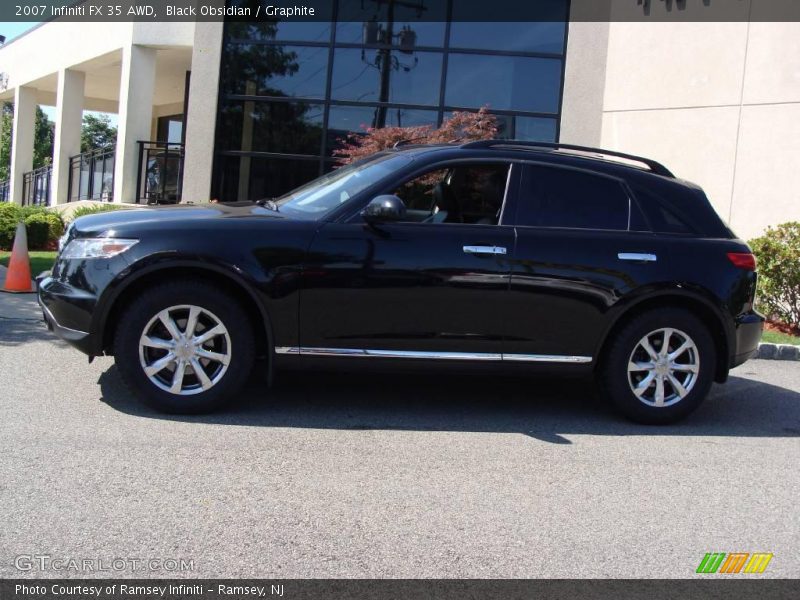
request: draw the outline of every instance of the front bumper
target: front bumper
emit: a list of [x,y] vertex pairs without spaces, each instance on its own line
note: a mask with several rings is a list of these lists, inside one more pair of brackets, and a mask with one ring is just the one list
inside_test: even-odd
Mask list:
[[759,313],[755,311],[751,311],[736,318],[736,329],[735,346],[731,363],[731,368],[738,366],[754,356],[758,350],[758,346],[762,336],[765,322],[765,318]]
[[97,302],[96,297],[89,293],[47,276],[37,279],[38,287],[38,301],[43,313],[43,317],[48,327],[60,338],[87,355],[93,356],[97,353],[95,340],[90,328],[92,312]]

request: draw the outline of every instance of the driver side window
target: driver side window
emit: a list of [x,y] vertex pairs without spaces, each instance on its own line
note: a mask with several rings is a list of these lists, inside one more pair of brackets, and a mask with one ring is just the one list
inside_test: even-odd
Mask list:
[[501,163],[464,163],[436,169],[425,173],[401,185],[394,193],[405,202],[407,211],[405,220],[410,222],[425,223],[498,225],[499,219],[505,195],[509,165]]

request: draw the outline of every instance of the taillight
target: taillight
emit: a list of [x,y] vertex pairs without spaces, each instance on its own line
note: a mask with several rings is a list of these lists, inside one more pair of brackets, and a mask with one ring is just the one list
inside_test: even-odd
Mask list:
[[751,253],[742,253],[730,252],[726,254],[733,265],[738,268],[750,271],[755,271],[757,265],[755,256]]

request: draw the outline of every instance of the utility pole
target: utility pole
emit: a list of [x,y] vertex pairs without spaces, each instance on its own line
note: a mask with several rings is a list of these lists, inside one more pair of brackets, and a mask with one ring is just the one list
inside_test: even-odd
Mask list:
[[[414,65],[410,66],[403,65],[391,52],[395,49],[404,54],[413,54],[416,40],[416,33],[408,26],[403,27],[396,36],[394,32],[395,16],[395,7],[398,5],[416,10],[419,17],[425,11],[424,0],[371,0],[381,6],[385,1],[387,8],[386,25],[385,29],[374,21],[365,22],[365,43],[368,36],[371,43],[377,43],[384,46],[377,50],[375,65],[379,70],[380,74],[378,101],[383,104],[388,103],[390,99],[391,77],[392,70],[397,70],[402,67],[406,72],[417,65],[418,58],[414,59]],[[375,109],[372,128],[383,128],[386,124],[388,108],[384,106],[380,106]],[[374,25],[377,29],[376,33],[367,35],[368,24]],[[395,37],[399,38],[398,45],[394,41]],[[362,61],[365,54],[362,50]]]
[[[388,47],[379,50],[378,55],[380,62],[380,84],[378,102],[385,103],[389,101],[390,84],[391,80],[392,60],[391,49],[393,42],[394,8],[395,0],[388,0],[387,15],[387,23],[383,41]],[[387,110],[386,106],[380,106],[376,108],[373,124],[373,128],[381,128],[385,127],[386,123]]]

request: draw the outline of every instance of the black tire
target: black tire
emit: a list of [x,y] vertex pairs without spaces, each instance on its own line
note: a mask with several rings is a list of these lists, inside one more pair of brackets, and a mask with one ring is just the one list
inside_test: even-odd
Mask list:
[[[638,423],[657,425],[673,423],[686,417],[696,409],[706,397],[713,382],[717,359],[715,345],[708,328],[690,312],[676,307],[645,312],[635,317],[614,335],[603,361],[599,376],[605,395],[614,407],[627,418]],[[665,328],[674,329],[689,336],[694,344],[700,362],[693,385],[682,399],[671,383],[664,384],[662,396],[670,395],[674,401],[672,405],[657,406],[647,400],[647,395],[654,400],[656,381],[645,391],[645,400],[640,400],[633,391],[632,386],[641,382],[634,380],[633,384],[629,379],[628,367],[630,358],[644,336]],[[648,372],[641,373],[635,372],[633,377],[644,379]],[[651,349],[660,350],[656,345],[658,341],[655,337]],[[682,336],[677,334],[675,344],[681,344]],[[685,361],[692,362],[689,358],[678,358]],[[640,346],[638,352],[644,350]]]
[[[197,414],[211,412],[225,405],[234,398],[248,379],[254,363],[254,348],[253,325],[244,310],[233,297],[206,283],[187,281],[176,281],[155,286],[145,291],[131,302],[120,317],[114,341],[115,361],[124,381],[135,394],[151,407],[161,412],[177,414]],[[221,371],[222,363],[205,362],[213,372],[216,367],[218,378],[209,389],[203,390],[199,379],[189,368],[181,381],[195,382],[195,390],[186,395],[180,395],[161,388],[148,377],[140,360],[140,339],[146,327],[152,327],[151,322],[162,310],[182,305],[191,305],[207,311],[202,318],[214,317],[226,328],[228,337],[216,343],[222,344],[223,351],[229,353],[229,361],[225,369]],[[161,372],[165,380],[170,374],[169,367]],[[180,322],[176,321],[180,332]]]

